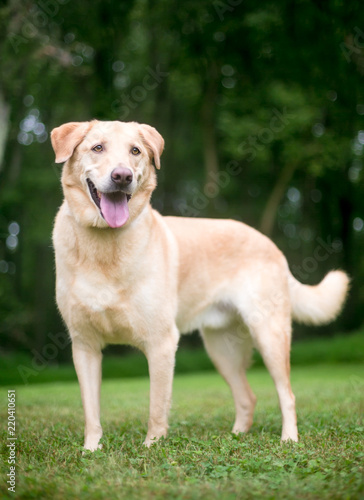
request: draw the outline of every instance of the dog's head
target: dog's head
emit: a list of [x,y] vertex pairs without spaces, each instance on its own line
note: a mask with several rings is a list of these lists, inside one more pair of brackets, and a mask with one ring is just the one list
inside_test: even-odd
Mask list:
[[127,123],[117,121],[105,122],[95,120],[90,122],[71,122],[54,129],[51,134],[52,145],[56,155],[56,163],[66,162],[63,171],[62,181],[65,197],[72,213],[78,222],[86,226],[119,228],[127,224],[137,216],[149,201],[152,192],[156,185],[156,178],[154,166],[159,169],[164,143],[162,136],[152,126],[131,122]]

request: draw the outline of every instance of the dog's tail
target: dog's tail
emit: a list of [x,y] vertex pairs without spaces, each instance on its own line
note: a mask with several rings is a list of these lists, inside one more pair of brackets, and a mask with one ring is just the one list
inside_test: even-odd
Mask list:
[[325,277],[318,285],[312,286],[302,284],[298,281],[289,272],[289,287],[291,302],[293,319],[304,324],[319,325],[325,324],[334,320],[338,315],[343,307],[349,286],[349,277],[343,271],[337,270],[328,273]]

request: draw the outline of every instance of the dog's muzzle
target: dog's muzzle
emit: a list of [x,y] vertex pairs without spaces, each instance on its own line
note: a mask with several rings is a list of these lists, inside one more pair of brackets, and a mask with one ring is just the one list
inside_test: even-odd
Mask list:
[[[105,193],[98,191],[94,183],[90,179],[86,179],[91,197],[93,201],[99,210],[101,215],[110,227],[115,228],[121,227],[126,223],[129,218],[129,210],[128,203],[132,196],[122,190],[128,187],[132,181],[132,175],[131,170],[127,169],[130,173],[125,172],[121,172],[119,168],[112,171],[111,178],[114,184],[114,190],[110,192]],[[119,189],[115,189],[118,185]],[[129,176],[128,179],[125,177]]]

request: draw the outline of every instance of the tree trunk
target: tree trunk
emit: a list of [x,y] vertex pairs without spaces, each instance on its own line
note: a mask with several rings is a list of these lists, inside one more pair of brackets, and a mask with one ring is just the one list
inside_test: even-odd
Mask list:
[[262,217],[260,226],[260,230],[266,235],[271,236],[273,231],[276,218],[277,211],[280,203],[284,195],[288,185],[293,176],[295,170],[298,164],[292,163],[287,163],[280,172],[279,176],[266,204]]
[[219,169],[219,162],[217,148],[215,117],[215,108],[218,88],[217,69],[215,64],[211,63],[210,67],[208,68],[206,85],[203,98],[201,112],[201,120],[203,139],[203,151],[205,171],[205,185],[209,182],[211,174],[216,174]]
[[10,106],[6,102],[2,91],[0,88],[0,171],[1,171],[3,164],[6,144],[9,130],[9,126]]

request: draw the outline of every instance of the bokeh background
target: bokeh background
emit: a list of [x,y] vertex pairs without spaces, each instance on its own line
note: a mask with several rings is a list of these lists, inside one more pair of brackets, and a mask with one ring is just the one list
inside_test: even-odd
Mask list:
[[[70,348],[60,348],[47,356],[42,350],[65,332],[54,300],[54,261],[51,236],[54,217],[62,201],[60,181],[61,167],[55,164],[49,137],[51,129],[65,122],[98,119],[144,122],[156,127],[165,138],[166,145],[153,204],[161,213],[199,217],[235,218],[252,225],[272,238],[286,255],[296,277],[307,283],[317,283],[330,268],[344,268],[353,278],[350,297],[342,316],[335,324],[320,328],[295,327],[295,338],[327,336],[360,328],[363,323],[364,285],[364,191],[363,187],[364,121],[364,9],[361,1],[317,0],[206,0],[178,2],[174,0],[77,1],[63,0],[10,0],[0,3],[1,78],[0,83],[0,329],[2,358],[17,353],[34,356],[41,352],[48,362],[70,360]],[[186,346],[200,345],[196,334],[183,341]]]

